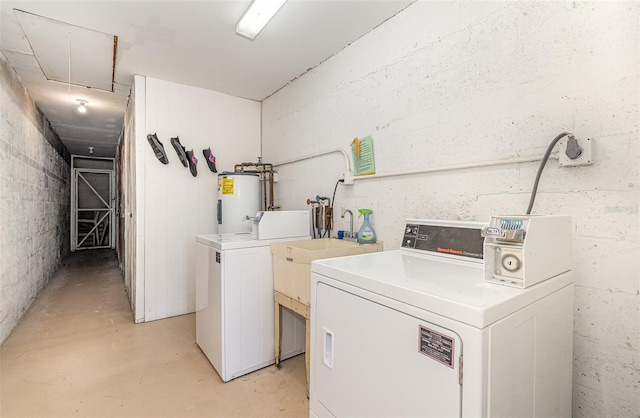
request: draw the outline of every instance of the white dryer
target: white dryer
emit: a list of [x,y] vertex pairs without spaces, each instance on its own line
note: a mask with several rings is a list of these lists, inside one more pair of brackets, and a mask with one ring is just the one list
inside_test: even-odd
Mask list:
[[407,220],[401,250],[314,261],[312,265],[310,416],[315,417],[570,417],[572,393],[573,281],[571,271],[566,271],[523,290],[485,281],[483,269],[483,239],[481,231],[485,224],[467,222]]

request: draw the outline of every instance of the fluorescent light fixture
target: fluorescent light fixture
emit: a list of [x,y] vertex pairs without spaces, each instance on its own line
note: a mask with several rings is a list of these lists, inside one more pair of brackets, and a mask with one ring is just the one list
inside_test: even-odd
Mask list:
[[85,105],[89,102],[86,100],[80,99],[76,99],[80,104],[79,103],[78,111],[81,113],[86,113],[87,110]]
[[237,34],[246,38],[253,40],[286,2],[286,0],[254,0],[238,23],[236,29]]

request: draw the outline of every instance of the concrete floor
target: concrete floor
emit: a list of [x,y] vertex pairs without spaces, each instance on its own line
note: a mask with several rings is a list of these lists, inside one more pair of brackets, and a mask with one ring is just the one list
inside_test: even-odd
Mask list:
[[191,314],[143,324],[134,324],[114,251],[94,250],[78,252],[69,257],[35,301],[0,349],[0,417],[136,416],[173,417],[253,417],[266,416],[299,417],[308,416],[308,402],[306,394],[304,355],[283,362],[280,371],[271,366],[224,384],[195,342],[195,315]]

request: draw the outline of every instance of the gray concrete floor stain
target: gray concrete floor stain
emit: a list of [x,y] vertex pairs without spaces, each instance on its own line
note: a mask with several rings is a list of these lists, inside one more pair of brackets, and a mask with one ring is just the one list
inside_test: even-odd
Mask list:
[[74,252],[51,279],[0,349],[0,416],[5,417],[65,417],[74,416],[165,417],[257,417],[267,416],[298,417],[308,416],[308,404],[305,379],[304,355],[283,362],[280,371],[271,366],[224,384],[195,342],[195,315],[191,314],[142,324],[134,324],[115,252],[107,250]]

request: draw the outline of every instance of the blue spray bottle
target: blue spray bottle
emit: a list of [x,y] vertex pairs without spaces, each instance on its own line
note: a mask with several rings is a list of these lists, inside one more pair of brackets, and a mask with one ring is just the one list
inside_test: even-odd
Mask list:
[[357,242],[361,244],[372,244],[376,242],[376,235],[375,231],[371,225],[369,219],[369,215],[373,213],[373,211],[369,209],[358,209],[360,216],[364,216],[364,221],[361,227],[358,232],[357,237]]

